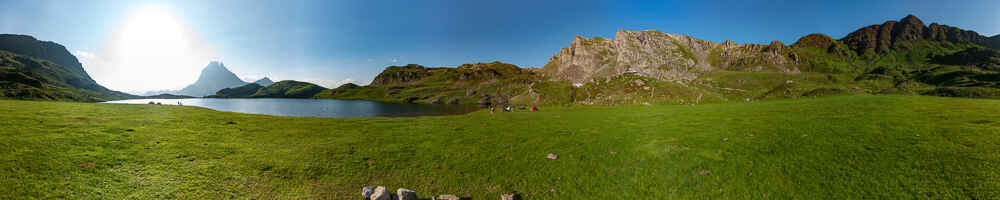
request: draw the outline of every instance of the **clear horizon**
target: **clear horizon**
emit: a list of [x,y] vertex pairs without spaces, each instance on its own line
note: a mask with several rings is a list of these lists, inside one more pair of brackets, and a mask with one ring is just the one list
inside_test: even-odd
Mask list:
[[969,1],[954,3],[933,1],[825,2],[774,1],[676,2],[554,1],[541,2],[517,1],[487,3],[458,1],[408,2],[378,1],[353,2],[345,1],[298,1],[291,3],[279,1],[104,1],[100,3],[49,1],[9,1],[1,10],[0,33],[31,35],[39,39],[62,44],[80,60],[84,67],[97,82],[111,89],[134,93],[156,90],[178,89],[194,82],[202,68],[212,60],[220,60],[243,80],[250,82],[266,76],[274,80],[300,80],[332,88],[347,82],[366,84],[386,66],[412,63],[437,67],[452,67],[466,63],[501,61],[524,67],[542,67],[553,54],[570,44],[574,36],[613,38],[617,30],[653,30],[686,35],[715,42],[730,40],[740,43],[767,43],[775,40],[790,44],[809,33],[822,33],[838,39],[859,28],[912,14],[926,22],[950,25],[990,36],[1000,33],[999,13],[1000,1]]

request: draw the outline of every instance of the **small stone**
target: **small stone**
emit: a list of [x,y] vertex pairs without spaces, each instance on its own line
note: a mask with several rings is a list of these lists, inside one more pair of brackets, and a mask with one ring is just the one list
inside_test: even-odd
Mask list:
[[747,176],[753,176],[753,173],[752,172],[748,172]]
[[372,188],[367,186],[362,188],[362,195],[364,198],[365,199],[370,199],[370,198],[374,192],[374,188],[373,190]]
[[555,189],[551,189],[550,192],[554,193],[557,191]]
[[707,175],[711,173],[711,171],[706,169],[703,169],[698,172],[701,175]]
[[369,199],[372,200],[392,200],[391,194],[390,194],[384,186],[380,186],[376,187],[373,193],[370,197]]
[[437,200],[460,200],[459,196],[447,194],[446,195],[442,195],[438,196]]
[[801,137],[807,137],[808,135],[809,134],[805,134],[801,135]]
[[399,188],[396,194],[398,198],[398,200],[417,200],[417,195],[415,191],[403,188]]
[[729,140],[729,138],[723,138],[722,141],[724,141],[724,142]]
[[514,200],[514,195],[512,194],[502,194],[501,196],[501,200]]
[[558,155],[556,154],[551,153],[547,155],[547,158],[552,160],[556,160],[558,157]]
[[756,136],[756,134],[752,132],[751,132],[747,134],[748,136],[752,137]]

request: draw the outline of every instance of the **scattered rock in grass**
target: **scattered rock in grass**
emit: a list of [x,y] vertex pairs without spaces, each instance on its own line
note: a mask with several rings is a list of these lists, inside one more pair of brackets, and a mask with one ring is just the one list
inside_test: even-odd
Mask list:
[[807,134],[802,134],[801,137],[806,137],[809,135]]
[[611,152],[609,153],[611,154],[615,154],[617,153],[613,151]]
[[418,200],[417,195],[415,191],[403,188],[399,188],[396,194],[398,198],[398,200]]
[[235,125],[236,123],[232,121],[230,121],[225,124],[229,125]]
[[552,160],[556,160],[558,157],[558,155],[556,154],[551,153],[547,155],[547,158]]
[[767,196],[766,192],[765,194],[764,192],[762,195],[762,198],[766,198]]
[[550,192],[554,193],[557,191],[555,189],[551,189]]
[[752,172],[748,172],[747,176],[750,177],[748,176],[753,176],[753,173]]
[[752,132],[750,132],[746,135],[752,137],[756,136],[756,134]]
[[364,198],[365,199],[370,199],[370,198],[374,193],[374,189],[366,186],[362,188],[362,192],[361,194]]
[[501,196],[501,200],[515,200],[515,198],[514,194],[502,194]]
[[698,172],[701,175],[707,175],[711,173],[711,171],[706,169],[703,169]]
[[384,186],[377,186],[369,199],[372,200],[391,200],[392,198],[390,194]]
[[458,196],[449,194],[444,194],[446,195],[441,195],[436,198],[436,200],[460,200],[460,198]]
[[84,164],[83,163],[82,168],[88,168],[96,166],[96,163],[94,162],[88,162]]
[[127,129],[124,131],[129,132],[133,132],[136,130],[132,129]]
[[729,138],[723,138],[723,139],[721,140],[725,142],[729,140]]

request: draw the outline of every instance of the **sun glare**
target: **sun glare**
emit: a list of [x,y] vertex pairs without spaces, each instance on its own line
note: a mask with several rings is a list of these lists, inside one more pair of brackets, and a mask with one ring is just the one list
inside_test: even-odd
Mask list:
[[193,82],[197,77],[201,68],[213,58],[211,51],[195,39],[195,34],[167,9],[160,7],[151,6],[142,9],[129,16],[116,31],[100,60],[92,60],[84,64],[102,64],[108,67],[99,71],[107,70],[104,77],[96,77],[100,80],[107,80],[107,85],[113,88],[128,91],[158,90],[165,89],[177,89]]

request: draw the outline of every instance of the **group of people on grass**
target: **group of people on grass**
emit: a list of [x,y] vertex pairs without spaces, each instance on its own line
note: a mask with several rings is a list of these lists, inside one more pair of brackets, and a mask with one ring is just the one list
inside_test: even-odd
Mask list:
[[[503,112],[513,112],[514,108],[513,106],[507,105],[494,105],[490,106],[490,113],[492,114],[494,113],[496,109],[500,109]],[[530,111],[538,111],[538,109],[536,106],[532,106],[530,109]],[[518,109],[523,110],[528,109],[524,106],[522,106]]]

